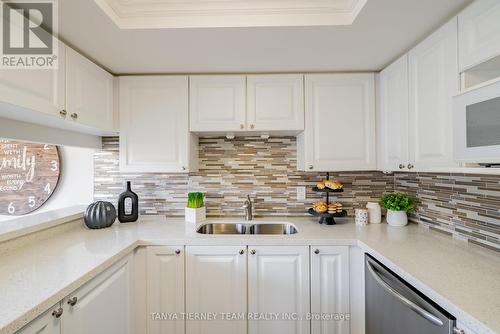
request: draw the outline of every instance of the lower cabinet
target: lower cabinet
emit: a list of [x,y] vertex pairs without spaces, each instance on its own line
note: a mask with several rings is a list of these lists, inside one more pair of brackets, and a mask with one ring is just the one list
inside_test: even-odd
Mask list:
[[[249,246],[248,274],[248,295],[249,317],[255,315],[259,320],[249,319],[248,326],[249,334],[274,334],[278,333],[295,334],[305,334],[310,333],[310,322],[305,318],[310,311],[309,258],[309,246]],[[261,319],[263,315],[271,315],[276,318]]]
[[74,292],[36,319],[17,332],[19,334],[109,334],[113,333],[128,334],[135,334],[133,329],[135,311],[132,306],[133,284],[132,285],[134,255],[132,254],[120,260],[111,267]]
[[185,276],[184,271],[185,267],[184,246],[152,246],[147,248],[147,316],[147,334],[185,334],[185,322],[181,315],[185,312],[184,289]]
[[131,302],[132,288],[131,280],[132,268],[132,257],[128,256],[117,263],[105,272],[76,291],[63,300],[64,315],[61,317],[62,333],[67,334],[108,334],[113,333],[128,334],[132,334],[132,315],[133,315]]
[[53,307],[33,321],[16,333],[18,334],[60,334],[61,330],[60,311],[61,313],[60,303],[59,303]]
[[214,319],[198,319],[192,318],[186,319],[186,334],[244,334],[247,330],[247,325],[244,319],[227,321],[221,318],[223,314],[229,313],[246,315],[247,309],[247,264],[246,247],[236,246],[187,246],[186,251],[186,315],[207,317],[213,315]]
[[[149,246],[124,258],[64,299],[18,332],[22,334],[134,334],[138,333],[161,334],[348,334],[350,330],[349,321],[336,320],[335,316],[350,313],[349,294],[349,246],[174,246]],[[315,318],[319,315],[328,317]]]
[[[350,333],[350,319],[348,318],[350,313],[349,282],[349,248],[345,246],[313,246],[311,249],[311,308],[312,320],[311,324],[312,334],[346,334]],[[325,318],[317,318],[320,316],[328,316]]]

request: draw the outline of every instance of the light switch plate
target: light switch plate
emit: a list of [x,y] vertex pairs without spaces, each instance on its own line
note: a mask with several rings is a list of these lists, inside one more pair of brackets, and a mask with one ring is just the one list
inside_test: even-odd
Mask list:
[[297,188],[297,200],[300,201],[306,200],[306,187],[304,186],[300,186],[298,187]]

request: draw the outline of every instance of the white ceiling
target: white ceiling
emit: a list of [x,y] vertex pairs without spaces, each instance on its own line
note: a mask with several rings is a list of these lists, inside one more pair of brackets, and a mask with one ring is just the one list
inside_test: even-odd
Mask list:
[[178,28],[237,27],[281,26],[351,25],[368,0],[222,0],[94,0],[109,17],[122,29]]
[[369,0],[352,25],[297,27],[208,28],[160,29],[120,29],[101,9],[93,0],[59,0],[59,33],[63,40],[116,74],[137,73],[220,73],[285,72],[346,71],[377,71],[402,54],[468,4],[472,0]]

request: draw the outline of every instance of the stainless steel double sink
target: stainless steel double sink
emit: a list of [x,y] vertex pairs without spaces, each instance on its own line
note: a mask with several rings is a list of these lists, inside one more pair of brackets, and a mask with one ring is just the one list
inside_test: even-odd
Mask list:
[[204,234],[238,235],[250,234],[251,235],[290,235],[298,233],[296,228],[292,223],[264,222],[251,222],[247,223],[207,223],[202,225],[197,229],[197,233]]

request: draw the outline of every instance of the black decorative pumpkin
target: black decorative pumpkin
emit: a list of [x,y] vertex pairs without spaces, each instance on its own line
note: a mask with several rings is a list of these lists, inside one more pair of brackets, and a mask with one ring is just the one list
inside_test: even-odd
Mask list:
[[87,226],[91,229],[98,229],[110,227],[114,222],[117,215],[116,210],[112,203],[104,201],[98,201],[93,203],[86,209],[84,217],[84,221]]

